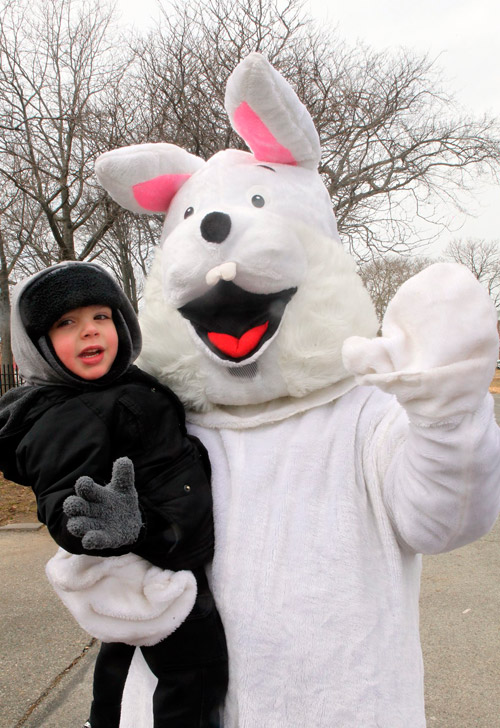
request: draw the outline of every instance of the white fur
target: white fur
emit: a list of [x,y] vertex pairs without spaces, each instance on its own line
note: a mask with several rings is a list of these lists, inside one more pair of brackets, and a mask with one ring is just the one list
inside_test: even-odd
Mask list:
[[147,339],[147,344],[138,360],[139,366],[148,371],[161,381],[171,386],[186,405],[198,411],[203,411],[211,407],[206,395],[206,376],[203,371],[202,356],[193,343],[184,320],[175,308],[167,305],[163,297],[162,284],[162,249],[158,248],[148,278],[144,293],[144,305],[140,317],[143,340]]
[[95,166],[96,174],[101,184],[120,205],[133,212],[151,214],[151,210],[144,209],[135,198],[133,191],[133,186],[153,179],[165,174],[191,174],[198,170],[203,164],[203,160],[174,145],[161,143],[156,144],[131,145],[104,153],[97,160]]
[[288,305],[277,337],[258,359],[259,374],[252,379],[239,379],[228,373],[229,366],[198,346],[188,332],[188,325],[181,315],[164,300],[170,293],[162,288],[161,269],[169,266],[162,260],[167,252],[159,250],[146,285],[144,303],[140,318],[144,344],[140,365],[172,387],[190,409],[205,411],[213,405],[252,404],[286,396],[299,397],[348,377],[340,358],[344,339],[354,332],[361,336],[370,336],[376,332],[377,322],[372,304],[355,271],[354,262],[334,240],[303,224],[296,223],[287,226],[299,242],[305,259],[303,278],[297,293]]
[[133,553],[115,557],[105,557],[71,554],[60,548],[46,564],[46,574],[56,593],[83,629],[93,636],[107,642],[119,641],[132,645],[154,645],[169,635],[179,627],[192,610],[196,597],[197,589],[195,577],[188,571],[173,572],[156,567]]
[[413,421],[425,425],[441,421],[451,421],[477,411],[492,379],[498,350],[497,315],[492,299],[470,271],[461,265],[440,263],[432,265],[404,283],[391,301],[384,317],[381,337],[371,340],[358,337],[349,338],[342,347],[345,366],[356,375],[358,383],[375,385],[384,390],[396,395]]
[[[234,112],[242,102],[247,103],[281,144],[287,148],[300,165],[316,170],[321,156],[319,137],[309,113],[285,80],[259,53],[251,53],[235,69],[228,82],[225,98],[225,107],[234,126]],[[254,148],[252,138],[245,138],[252,151]]]

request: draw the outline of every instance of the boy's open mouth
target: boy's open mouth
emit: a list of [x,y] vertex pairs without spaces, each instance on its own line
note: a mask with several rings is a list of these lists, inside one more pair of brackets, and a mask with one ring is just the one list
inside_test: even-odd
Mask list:
[[103,347],[97,346],[95,347],[89,347],[85,349],[79,353],[78,357],[84,360],[89,360],[94,359],[98,357],[104,353]]
[[191,324],[197,334],[209,349],[222,359],[237,362],[243,361],[254,354],[276,333],[287,305],[297,289],[293,288],[270,294],[257,294],[246,291],[232,282],[221,281],[206,293],[181,307],[179,311]]

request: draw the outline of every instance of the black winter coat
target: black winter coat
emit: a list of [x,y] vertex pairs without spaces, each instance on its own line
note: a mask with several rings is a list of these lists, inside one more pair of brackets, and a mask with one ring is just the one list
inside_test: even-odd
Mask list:
[[[136,367],[132,366],[120,378],[103,390],[46,385],[39,388],[22,420],[23,425],[0,437],[0,467],[7,478],[32,488],[36,496],[39,520],[46,524],[54,540],[68,552],[107,556],[133,551],[162,569],[196,569],[211,560],[213,553],[213,525],[209,462],[205,449],[197,439],[187,434],[183,407],[173,392]],[[145,525],[137,542],[131,547],[90,551],[83,548],[80,540],[69,533],[66,526],[67,520],[62,508],[63,501],[73,493],[77,478],[86,474],[103,486],[110,480],[113,461],[123,456],[129,457],[134,465],[136,486]]]

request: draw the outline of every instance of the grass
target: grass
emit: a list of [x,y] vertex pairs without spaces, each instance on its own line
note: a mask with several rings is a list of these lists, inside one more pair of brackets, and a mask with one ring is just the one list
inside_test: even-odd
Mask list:
[[36,503],[34,495],[31,489],[13,483],[5,479],[0,474],[0,526],[15,523],[37,522],[36,507]]
[[500,394],[500,369],[497,369],[496,371],[490,387],[490,392],[497,394]]
[[[35,498],[30,488],[20,486],[5,479],[0,474],[0,526],[12,523],[31,522],[37,522]],[[497,369],[490,388],[491,393],[500,394],[500,370]]]

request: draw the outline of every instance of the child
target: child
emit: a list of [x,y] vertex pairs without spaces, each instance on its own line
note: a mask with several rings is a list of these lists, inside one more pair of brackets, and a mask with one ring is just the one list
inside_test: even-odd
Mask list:
[[[131,364],[140,351],[140,331],[134,311],[118,285],[101,267],[91,263],[66,262],[41,271],[17,286],[13,297],[12,342],[16,361],[28,385],[5,394],[0,403],[0,466],[7,478],[31,487],[36,495],[39,520],[46,524],[54,540],[69,553],[111,556],[132,552],[163,569],[192,571],[197,581],[197,598],[191,614],[175,632],[154,646],[140,647],[149,666],[159,681],[153,698],[154,728],[217,726],[217,708],[224,695],[227,681],[227,655],[223,630],[203,569],[213,554],[213,526],[209,460],[201,443],[186,433],[183,408],[174,393]],[[118,728],[124,682],[135,647],[120,643],[103,643],[96,663],[92,709],[87,727],[95,728]]]

